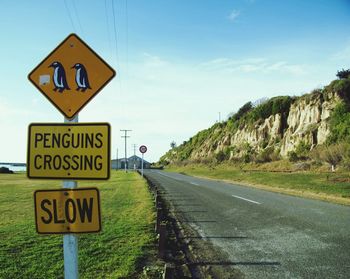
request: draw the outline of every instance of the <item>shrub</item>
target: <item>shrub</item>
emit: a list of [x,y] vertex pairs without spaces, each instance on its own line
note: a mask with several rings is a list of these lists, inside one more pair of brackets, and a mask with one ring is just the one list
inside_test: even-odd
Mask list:
[[176,142],[174,141],[173,140],[170,144],[171,149],[174,149],[176,146]]
[[273,98],[266,102],[258,106],[253,110],[251,111],[250,116],[251,120],[256,121],[260,119],[265,119],[271,116],[279,113],[287,115],[289,112],[290,106],[293,100],[294,100],[292,97],[288,96],[280,96],[282,97],[277,97]]
[[215,159],[216,159],[218,163],[225,161],[227,158],[228,160],[227,156],[224,151],[220,150],[222,151],[220,151],[215,155]]
[[248,112],[252,110],[253,106],[251,102],[248,102],[242,106],[238,111],[237,113],[232,116],[232,119],[235,121],[237,121],[244,115]]
[[348,78],[346,79],[336,80],[332,81],[329,85],[325,87],[326,91],[337,92],[344,102],[349,105],[350,103],[350,79]]
[[327,144],[334,144],[338,142],[345,141],[350,141],[350,111],[348,105],[347,105],[343,102],[339,104],[338,104],[333,111],[330,122],[330,132],[331,132],[327,139]]
[[299,160],[297,153],[294,151],[289,151],[287,154],[287,156],[290,162],[295,162]]
[[319,164],[323,162],[321,153],[323,152],[324,146],[318,146],[312,150],[309,155],[311,159],[313,159],[316,164]]
[[348,144],[346,149],[343,154],[343,158],[341,163],[345,169],[350,170],[350,145]]
[[321,158],[332,166],[332,170],[335,170],[336,166],[340,163],[342,159],[343,147],[341,144],[338,144],[334,145],[328,146],[323,150],[325,151],[321,154]]
[[342,69],[342,70],[337,72],[336,76],[340,79],[345,79],[349,77],[350,75],[350,69],[346,70]]
[[4,173],[11,174],[13,173],[13,171],[6,167],[0,167],[0,173]]
[[311,148],[311,145],[306,143],[307,142],[301,141],[297,146],[295,150],[296,154],[298,158],[298,159],[303,160],[307,159],[309,157],[309,153]]
[[255,155],[255,151],[250,144],[246,142],[242,147],[241,150],[243,151],[242,160],[246,163],[251,162],[253,159]]
[[289,151],[287,154],[287,156],[290,162],[295,162],[301,160],[305,160],[309,157],[311,145],[309,144],[307,144],[303,141],[296,146],[296,147],[294,151]]
[[342,142],[336,144],[319,146],[313,150],[312,149],[311,156],[316,162],[317,163],[326,162],[331,165],[335,169],[337,165],[342,165],[346,168],[350,168],[350,144],[346,142]]
[[294,166],[294,170],[297,171],[302,171],[309,170],[311,167],[310,163],[304,162],[298,162],[300,163],[296,163]]
[[261,163],[269,162],[273,161],[275,151],[273,146],[263,149],[256,157],[256,162]]

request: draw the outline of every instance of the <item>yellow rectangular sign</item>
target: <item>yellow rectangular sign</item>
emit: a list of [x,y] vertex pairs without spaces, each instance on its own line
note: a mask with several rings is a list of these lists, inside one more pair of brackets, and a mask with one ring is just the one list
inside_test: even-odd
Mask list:
[[83,179],[109,179],[110,173],[110,125],[106,123],[35,123],[29,125],[28,136],[27,167],[27,174],[29,178],[50,179],[70,179],[74,180]]
[[76,233],[99,232],[101,229],[101,224],[100,203],[99,192],[97,188],[80,188],[78,189],[41,190],[35,191],[34,195],[36,228],[38,233],[43,234],[55,234]]

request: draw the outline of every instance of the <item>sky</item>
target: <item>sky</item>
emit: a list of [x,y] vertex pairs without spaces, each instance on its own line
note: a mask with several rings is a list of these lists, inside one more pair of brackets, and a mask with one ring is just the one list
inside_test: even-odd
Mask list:
[[229,114],[236,111],[247,102],[282,95],[301,95],[326,85],[335,78],[338,70],[350,68],[350,0],[219,0],[167,0],[100,0],[14,1],[2,0],[0,12],[0,130],[0,162],[26,162],[28,127],[30,123],[62,123],[65,117],[27,80],[27,75],[58,45],[71,33],[76,33],[117,72],[117,76],[83,108],[79,115],[79,122],[109,122],[112,127],[112,158],[124,157],[124,141],[120,129],[130,129],[127,147],[128,156],[134,154],[134,144],[139,157],[138,147],[145,144],[148,149],[144,160],[155,162],[170,149],[170,143],[174,141],[179,145],[201,130],[208,128],[218,121],[224,121]]

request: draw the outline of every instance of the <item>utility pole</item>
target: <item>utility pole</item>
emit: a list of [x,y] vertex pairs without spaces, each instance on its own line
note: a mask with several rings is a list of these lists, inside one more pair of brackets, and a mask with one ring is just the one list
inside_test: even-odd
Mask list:
[[116,172],[118,169],[118,147],[116,150]]
[[219,124],[221,121],[221,112],[219,112]]
[[133,131],[131,130],[121,129],[120,131],[124,132],[124,136],[120,136],[125,139],[125,172],[127,172],[127,138],[131,136],[129,136],[128,137],[127,132]]
[[134,171],[136,168],[135,160],[136,158],[136,144],[133,144],[134,152],[133,165],[134,163]]

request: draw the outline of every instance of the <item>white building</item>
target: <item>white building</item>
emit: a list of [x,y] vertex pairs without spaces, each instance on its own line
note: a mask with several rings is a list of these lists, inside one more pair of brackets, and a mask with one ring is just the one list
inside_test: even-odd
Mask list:
[[[136,156],[132,156],[127,159],[127,168],[130,169],[141,169],[142,163],[142,158],[139,157],[135,155]],[[125,167],[125,158],[120,158],[122,159],[115,160],[111,160],[111,168],[114,169],[124,169]],[[144,169],[149,169],[151,164],[148,161],[144,160],[143,161],[144,165]]]

